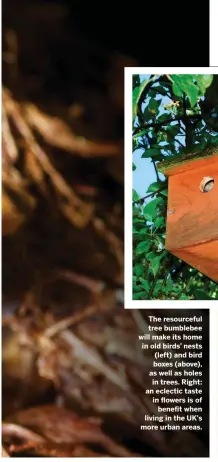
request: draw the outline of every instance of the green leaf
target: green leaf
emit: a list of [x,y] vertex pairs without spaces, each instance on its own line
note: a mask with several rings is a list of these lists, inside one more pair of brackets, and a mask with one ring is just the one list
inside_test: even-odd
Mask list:
[[152,241],[145,240],[147,241],[143,241],[138,244],[136,248],[136,253],[139,254],[147,253],[151,246],[152,242]]
[[195,289],[194,287],[193,292],[194,295],[196,300],[212,300],[212,299],[208,294],[208,293],[203,290],[199,289]]
[[150,266],[152,270],[154,276],[155,278],[159,270],[160,266],[160,261],[161,261],[160,257],[157,256],[150,261]]
[[201,94],[203,97],[205,93],[207,88],[212,84],[213,79],[213,75],[209,74],[205,74],[207,75],[196,75],[195,77],[197,82],[200,89]]
[[158,122],[164,122],[169,119],[170,119],[170,117],[169,113],[164,113],[166,114],[162,114],[162,115],[158,117]]
[[[137,230],[139,230],[144,229],[145,225],[145,221],[143,216],[143,222],[140,221],[136,222],[134,221],[134,225]],[[135,216],[134,219],[135,220]]]
[[147,123],[152,120],[152,115],[150,111],[149,110],[148,106],[146,107],[145,108],[143,112],[143,115],[144,121],[148,122]]
[[159,148],[150,148],[145,151],[142,155],[141,158],[149,158],[149,157],[153,158],[160,155],[161,153],[160,151],[161,147]]
[[149,129],[145,129],[137,133],[133,136],[133,140],[135,140],[139,138],[140,137],[141,137],[149,132]]
[[171,125],[167,126],[167,131],[172,135],[175,137],[176,137],[181,130],[180,126],[178,125],[169,126]]
[[137,192],[133,189],[132,192],[132,198],[133,202],[134,202],[140,199],[140,198]]
[[166,284],[166,290],[167,292],[171,292],[173,289],[174,288],[171,278],[168,278]]
[[163,131],[159,131],[157,135],[157,141],[158,143],[162,142],[166,142],[168,139],[168,135],[166,131],[165,130]]
[[179,300],[189,300],[190,298],[190,297],[184,294],[180,294],[182,295],[179,297]]
[[134,269],[134,272],[136,276],[142,276],[144,273],[144,268],[142,264],[139,264],[135,265],[133,269]]
[[139,218],[141,217],[133,217],[133,221],[135,225],[140,224],[143,226],[145,226],[145,222],[143,217]]
[[156,198],[152,200],[147,204],[146,204],[143,210],[143,214],[145,219],[150,222],[152,222],[155,217],[157,213],[157,207],[162,203],[162,199],[160,198]]
[[156,252],[152,251],[147,254],[146,259],[149,261],[155,258],[156,258],[157,254]]
[[137,106],[141,96],[146,87],[150,81],[151,80],[144,80],[139,86],[134,89],[133,93],[132,110],[132,116],[134,122],[137,112]]
[[181,97],[183,96],[183,92],[180,87],[175,81],[173,84],[173,92],[176,96]]
[[152,235],[148,233],[148,228],[147,226],[144,228],[140,229],[139,233],[141,236],[142,234],[145,239],[145,237],[150,238],[151,236]]
[[165,190],[160,191],[160,195],[161,194],[167,197],[168,195],[168,189],[163,189]]
[[133,286],[135,292],[140,292],[142,289],[141,285],[137,284],[134,283]]
[[153,293],[155,296],[156,298],[160,293],[160,292],[164,293],[165,291],[164,292],[163,280],[159,280],[161,281],[157,281],[157,283],[156,283],[154,288]]
[[140,214],[140,210],[134,205],[133,206],[133,213],[139,215]]
[[145,296],[145,292],[144,291],[142,292],[143,291],[140,292],[135,294],[134,292],[133,296],[133,300],[139,300],[144,298]]
[[194,115],[194,110],[192,109],[187,109],[186,111],[186,115],[189,116],[189,117]]
[[157,94],[156,91],[155,92],[152,88],[150,91],[149,89],[148,96],[148,97],[155,98]]
[[196,102],[197,104],[198,98],[198,90],[197,86],[193,84],[194,85],[190,85],[186,87],[186,93],[189,98],[190,102],[191,102],[191,106],[195,106]]
[[134,139],[133,140],[133,152],[134,152],[139,149],[140,149],[139,142],[138,140]]
[[193,106],[197,103],[199,90],[197,85],[195,85],[194,80],[194,76],[192,75],[187,74],[183,75],[173,75],[171,76],[173,80],[173,91],[175,95],[180,97],[185,93],[188,97],[192,106]]
[[146,292],[149,292],[150,288],[150,282],[149,284],[148,280],[146,280],[140,277],[139,279],[142,287],[144,288]]
[[153,98],[151,98],[148,106],[148,110],[153,114],[155,115],[158,112],[160,104],[161,104],[161,100],[156,100]]
[[132,164],[132,171],[135,171],[136,170],[136,166],[133,162]]
[[163,217],[157,217],[154,222],[155,226],[155,228],[158,228],[164,225],[165,225],[165,218]]
[[161,186],[162,183],[160,182],[155,182],[151,184],[150,184],[146,192],[155,192],[159,190]]

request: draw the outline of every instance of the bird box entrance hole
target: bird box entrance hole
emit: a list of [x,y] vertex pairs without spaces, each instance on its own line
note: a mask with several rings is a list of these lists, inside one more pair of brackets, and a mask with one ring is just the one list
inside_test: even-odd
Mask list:
[[218,282],[218,149],[214,150],[207,150],[203,152],[194,153],[182,156],[174,156],[159,163],[157,167],[159,171],[168,177],[168,197],[167,218],[166,241],[166,248],[173,254],[215,281]]

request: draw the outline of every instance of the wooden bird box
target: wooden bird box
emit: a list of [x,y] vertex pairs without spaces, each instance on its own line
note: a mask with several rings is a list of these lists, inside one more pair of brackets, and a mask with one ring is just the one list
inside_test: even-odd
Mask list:
[[218,283],[218,148],[212,150],[208,149],[203,152],[194,153],[182,156],[174,156],[167,160],[160,162],[157,167],[159,171],[168,177],[168,199],[167,216],[166,247],[169,251]]

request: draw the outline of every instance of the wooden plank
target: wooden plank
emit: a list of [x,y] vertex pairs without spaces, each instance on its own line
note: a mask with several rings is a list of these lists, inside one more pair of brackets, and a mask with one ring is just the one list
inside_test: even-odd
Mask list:
[[177,155],[178,156],[173,156],[157,164],[157,169],[166,176],[170,176],[194,169],[200,168],[210,163],[213,164],[218,162],[218,147],[212,148],[202,151],[195,153],[185,154],[181,156]]
[[[166,245],[167,249],[171,251],[198,244],[208,241],[218,239],[218,157],[216,163],[209,163],[197,169],[186,171],[177,175],[170,176],[169,181],[167,224]],[[214,179],[214,186],[211,191],[204,193],[200,191],[200,184],[203,178],[209,176]]]
[[218,282],[218,240],[210,241],[196,246],[188,247],[182,250],[173,251],[172,253],[179,258],[195,268],[205,275],[212,279],[213,281]]

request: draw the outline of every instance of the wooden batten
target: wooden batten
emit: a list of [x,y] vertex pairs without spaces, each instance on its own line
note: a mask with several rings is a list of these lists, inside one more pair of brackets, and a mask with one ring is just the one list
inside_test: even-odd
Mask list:
[[213,164],[217,162],[218,148],[211,148],[203,151],[187,154],[181,155],[171,156],[163,161],[158,163],[157,166],[158,171],[162,173],[166,176],[171,176],[185,171],[194,169],[209,165],[210,163]]

